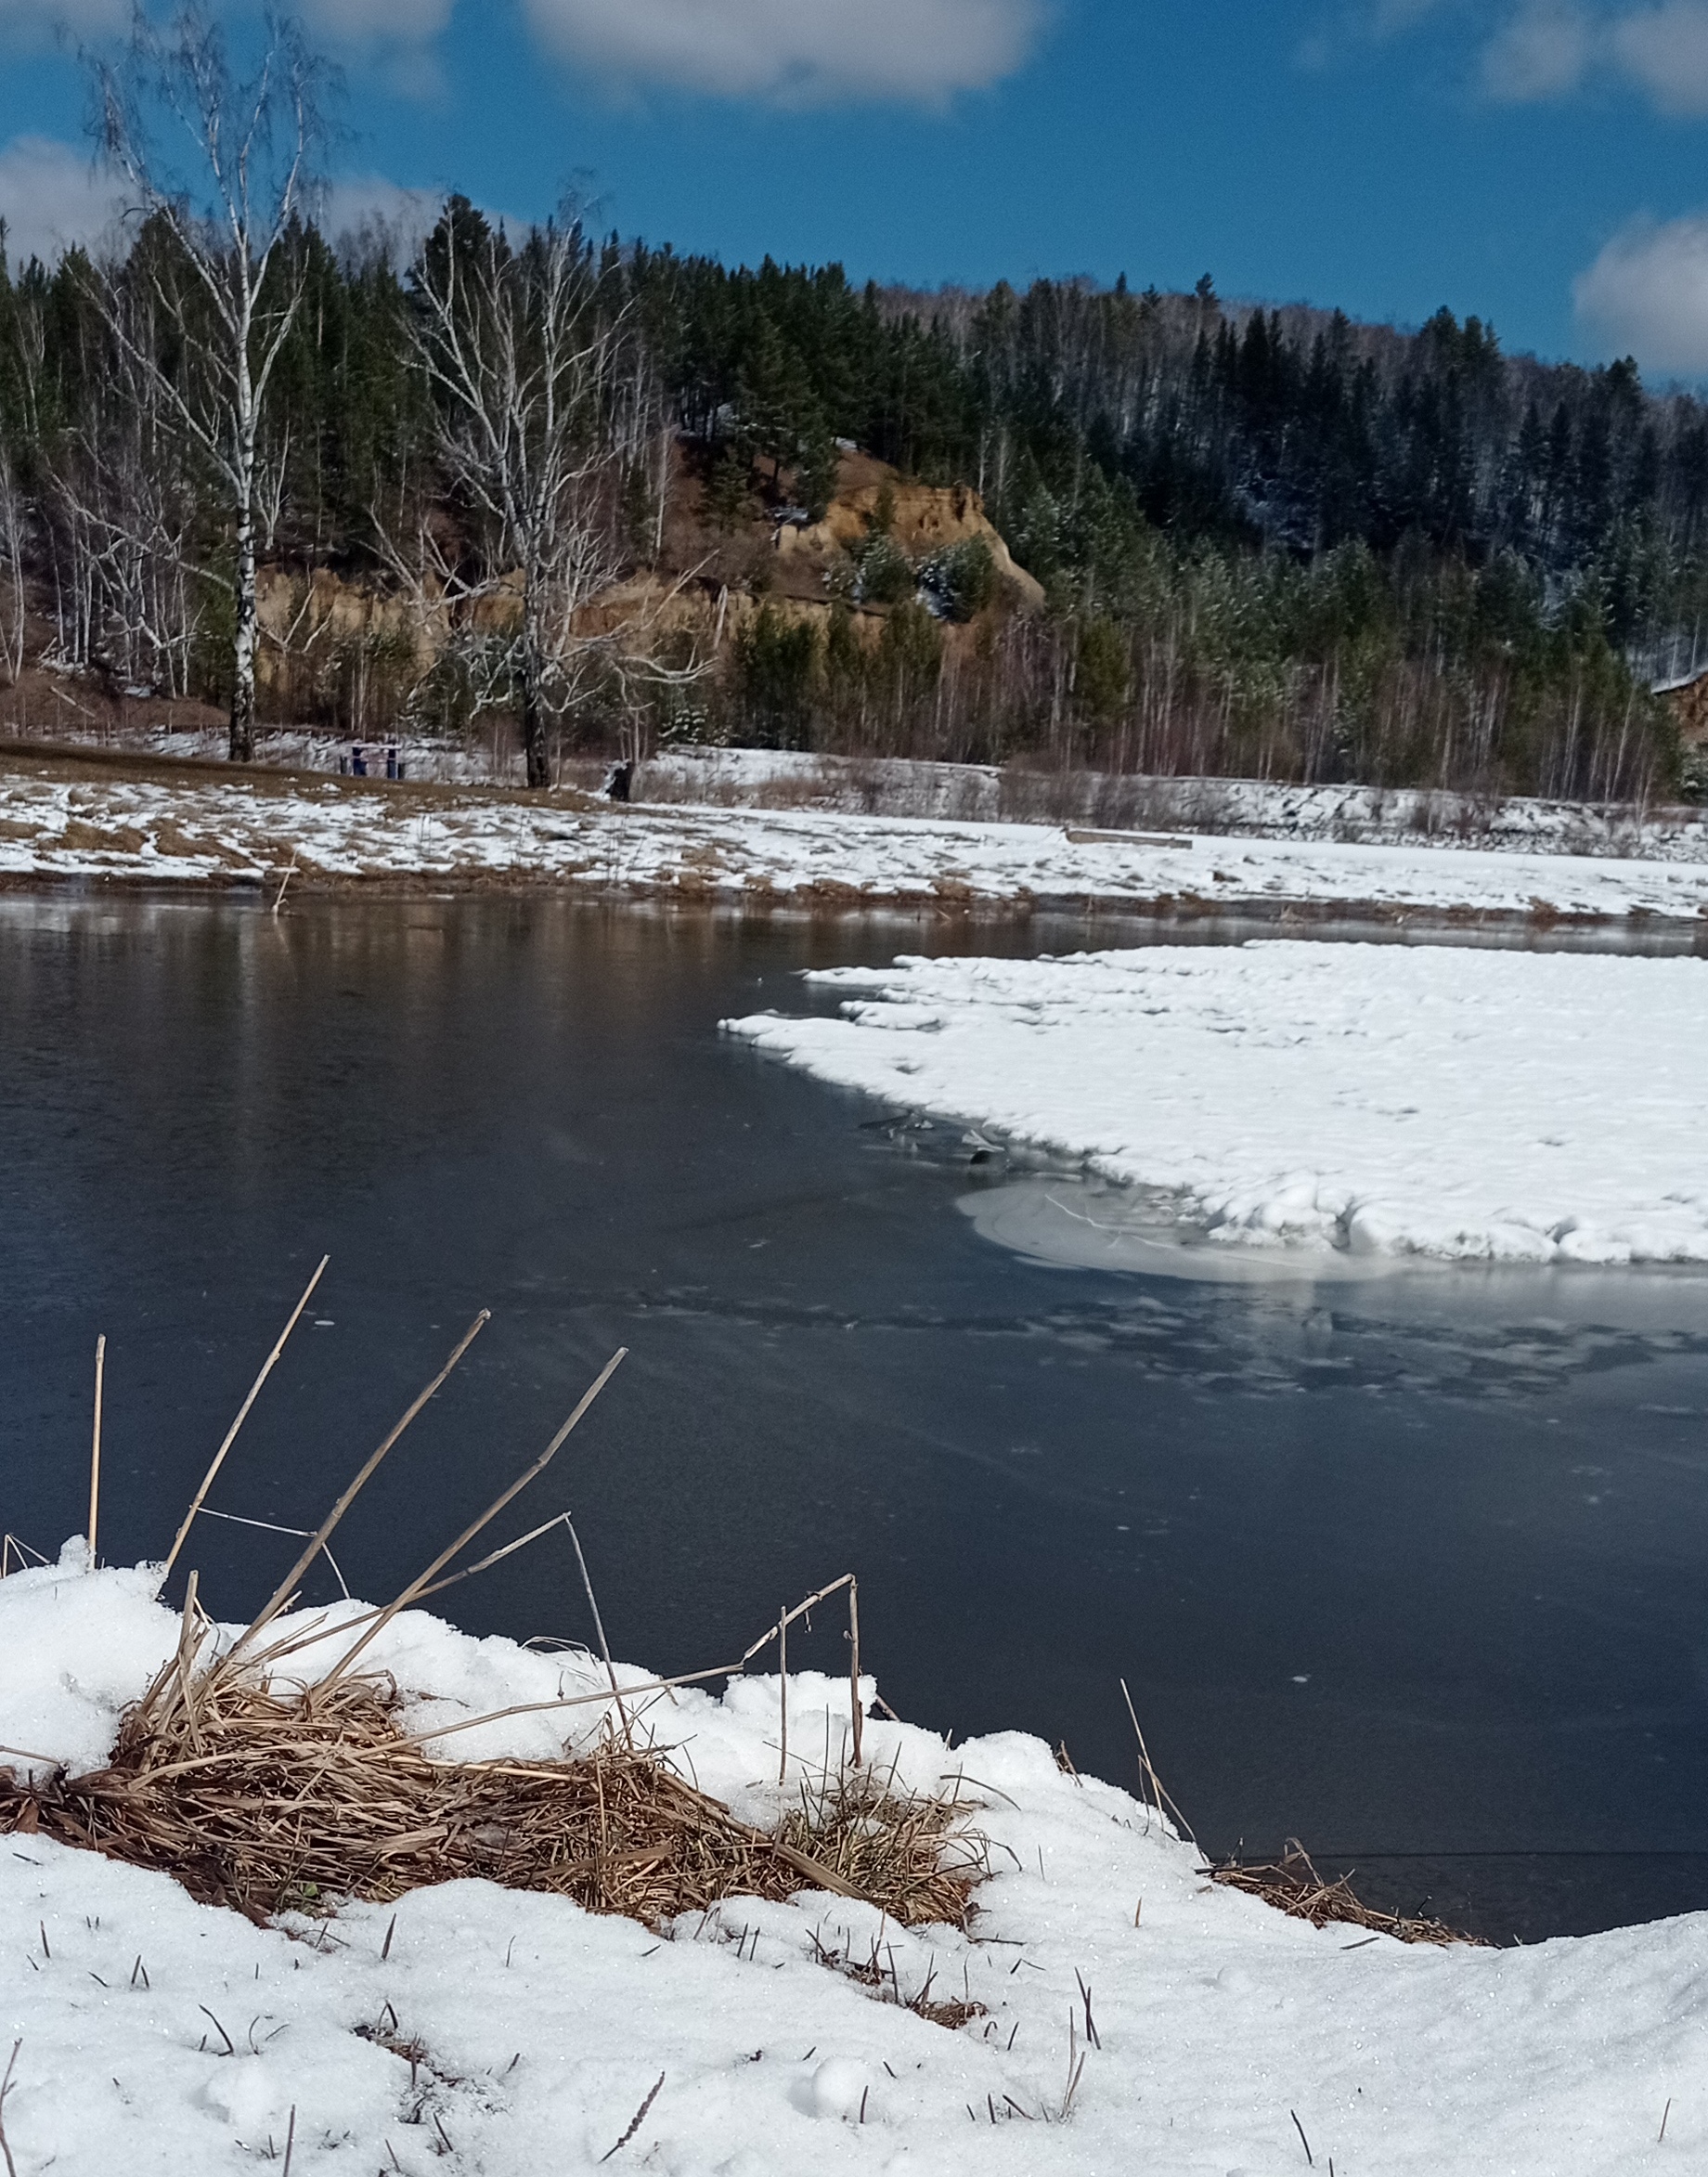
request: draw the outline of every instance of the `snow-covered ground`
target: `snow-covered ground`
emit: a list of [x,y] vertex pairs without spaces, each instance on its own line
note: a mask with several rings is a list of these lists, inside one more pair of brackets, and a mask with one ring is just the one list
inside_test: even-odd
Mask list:
[[1456,949],[1260,941],[1235,948],[1147,948],[1032,961],[903,958],[888,970],[833,969],[811,976],[812,985],[848,994],[837,1017],[758,1016],[725,1024],[758,1047],[833,1082],[1082,1161],[1093,1172],[1159,1194],[1177,1216],[1229,1247],[1468,1259],[1598,1263],[1708,1261],[1708,1147],[1702,1120],[1708,1070],[1708,962]]
[[[658,748],[637,766],[632,785],[636,800],[969,822],[1176,830],[1230,836],[1708,862],[1708,809],[1464,795],[1441,790],[1069,771],[685,744]],[[525,772],[514,733],[496,721],[487,732],[460,740],[403,732],[363,739],[299,728],[265,728],[256,738],[259,764],[337,774],[360,745],[373,777],[383,775],[388,750],[396,752],[409,782],[522,786]],[[215,762],[226,758],[226,729],[59,728],[52,744]],[[554,759],[554,783],[596,791],[608,767],[604,758],[567,755]]]
[[[987,2177],[994,2171],[1239,2177],[1332,2167],[1349,2177],[1443,2177],[1443,2172],[1582,2177],[1703,2168],[1708,2150],[1702,1916],[1514,1951],[1414,1949],[1339,1924],[1318,1931],[1201,1877],[1198,1856],[1122,1791],[1060,1772],[1042,1742],[1006,1733],[950,1749],[925,1730],[873,1723],[867,1747],[918,1789],[963,1780],[995,1863],[970,1928],[899,1929],[848,1899],[807,1892],[783,1905],[738,1900],[661,1929],[587,1914],[565,1900],[464,1882],[408,1894],[395,1908],[357,1904],[274,1928],[193,1901],[167,1877],[19,1834],[0,1846],[0,2067],[17,2044],[0,2123],[16,2177],[185,2177],[289,2164],[296,2177],[381,2171],[512,2177],[628,2165],[688,2177],[792,2177],[808,2169]],[[147,1571],[85,1573],[80,1542],[55,1566],[0,1581],[0,1740],[81,1768],[108,1753],[118,1715],[175,1644],[178,1619],[153,1602]],[[413,1728],[592,1684],[586,1658],[539,1654],[410,1613],[370,1653],[410,1698]],[[752,1678],[653,1708],[651,1723],[706,1788],[757,1821],[776,1812],[777,1679]],[[816,1947],[864,1961],[874,1944],[904,1999],[925,1983],[985,2007],[958,2031],[925,2020],[819,1962]],[[837,1742],[848,1723],[848,1688],[806,1675],[791,1680],[791,1743]],[[564,1711],[441,1741],[446,1755],[558,1752]],[[1086,2062],[1065,2119],[1071,2045]]]
[[883,758],[851,758],[788,751],[690,745],[659,751],[639,768],[635,791],[644,799],[805,807],[843,812],[1175,830],[1223,836],[1708,862],[1708,809],[1675,806],[1653,808],[1495,796],[1474,797],[1436,790],[1207,777],[1168,777],[949,763]]
[[1708,915],[1708,865],[1610,858],[1252,839],[1106,837],[1035,824],[978,823],[712,807],[617,808],[567,796],[537,798],[476,788],[371,786],[330,779],[317,785],[262,776],[165,782],[90,771],[58,778],[24,765],[0,774],[0,884],[69,878],[136,884],[273,885],[293,867],[301,883],[538,884],[705,901],[835,910],[896,903],[997,911],[1099,907],[1152,914],[1378,914],[1393,921],[1508,919],[1546,928],[1563,918],[1693,926]]

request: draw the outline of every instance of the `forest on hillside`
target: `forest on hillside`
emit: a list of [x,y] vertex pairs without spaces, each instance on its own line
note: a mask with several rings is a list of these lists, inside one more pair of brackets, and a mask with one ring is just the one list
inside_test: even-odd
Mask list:
[[[330,239],[293,214],[259,272],[241,363],[265,383],[250,406],[251,513],[234,515],[230,343],[222,356],[216,239],[157,210],[118,255],[0,266],[0,668],[86,677],[91,685],[231,705],[249,559],[293,608],[261,616],[255,714],[355,732],[462,732],[514,716],[535,747],[593,750],[697,738],[972,760],[1424,785],[1598,798],[1662,797],[1698,785],[1652,683],[1708,657],[1708,408],[1688,393],[1650,394],[1629,361],[1592,370],[1504,354],[1492,328],[1442,312],[1417,332],[1222,302],[1206,278],[1190,295],[1050,280],[978,293],[857,288],[838,267],[738,266],[585,232],[572,217],[510,238],[457,198],[412,256],[383,232]],[[820,520],[853,448],[922,484],[969,485],[1042,599],[997,594],[976,551],[952,568],[913,563],[886,537],[882,509],[816,609],[769,603],[766,545],[779,523]],[[361,608],[310,609],[329,575]],[[731,585],[759,606],[727,616]]]

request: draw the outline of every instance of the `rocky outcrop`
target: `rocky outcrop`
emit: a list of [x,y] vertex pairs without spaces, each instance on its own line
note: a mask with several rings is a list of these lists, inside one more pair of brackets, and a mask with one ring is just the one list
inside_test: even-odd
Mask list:
[[1036,579],[1015,563],[1003,538],[987,516],[981,495],[968,486],[932,486],[906,482],[875,461],[855,457],[844,461],[838,491],[820,524],[779,526],[776,539],[779,559],[797,564],[811,560],[828,570],[886,522],[897,547],[911,559],[920,560],[976,538],[984,540],[1012,605],[1033,610],[1042,605],[1045,592]]

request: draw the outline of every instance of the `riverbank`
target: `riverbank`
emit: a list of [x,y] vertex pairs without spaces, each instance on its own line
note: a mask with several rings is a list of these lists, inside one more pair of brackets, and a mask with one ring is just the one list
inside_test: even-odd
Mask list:
[[867,817],[833,812],[702,806],[614,806],[576,791],[532,797],[503,788],[375,782],[255,769],[233,775],[214,765],[34,751],[0,757],[0,887],[222,889],[264,894],[550,889],[764,911],[775,907],[827,914],[889,907],[1007,918],[1047,913],[1132,914],[1176,923],[1221,917],[1310,926],[1327,920],[1509,933],[1564,931],[1708,933],[1708,865],[1609,857],[1227,836],[1093,832],[1039,824]]
[[[357,2167],[507,2176],[629,2163],[694,2176],[781,2177],[792,2169],[1063,2172],[1137,2167],[1220,2173],[1312,2167],[1398,2177],[1471,2168],[1561,2177],[1692,2165],[1708,2145],[1708,2102],[1698,2079],[1701,1917],[1512,1950],[1417,1947],[1341,1924],[1316,1928],[1204,1878],[1198,1855],[1126,1792],[1062,1769],[1042,1742],[1006,1732],[960,1745],[888,1720],[867,1725],[866,1755],[912,1790],[963,1792],[990,1855],[969,1923],[900,1928],[851,1898],[805,1888],[783,1903],[739,1898],[651,1927],[550,1896],[464,1880],[369,1904],[322,1898],[267,1925],[193,1900],[171,1877],[27,1834],[0,1853],[0,2034],[13,2057],[0,2119],[18,2171],[185,2169],[238,2172],[286,2156],[298,2177]],[[58,1564],[0,1581],[0,1740],[82,1769],[106,1759],[121,1712],[178,1645],[179,1617],[154,1602],[149,1570],[86,1573],[76,1543]],[[512,1702],[550,1702],[600,1683],[589,1657],[537,1653],[412,1611],[390,1624],[363,1662],[396,1678],[404,1729],[438,1731]],[[779,1680],[771,1676],[629,1703],[700,1787],[757,1823],[778,1816]],[[848,1730],[848,1684],[809,1675],[790,1680],[791,1774],[806,1774]],[[427,1743],[436,1759],[560,1756],[563,1711],[536,1711]],[[291,1659],[292,1675],[317,1679],[343,1647],[335,1636]]]

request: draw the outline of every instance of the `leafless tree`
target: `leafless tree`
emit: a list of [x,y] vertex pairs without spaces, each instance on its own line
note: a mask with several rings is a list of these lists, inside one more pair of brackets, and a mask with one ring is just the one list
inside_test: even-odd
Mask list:
[[[138,9],[123,59],[94,66],[98,141],[106,162],[122,180],[140,232],[123,273],[98,281],[96,292],[115,344],[154,395],[160,415],[189,444],[209,472],[230,521],[234,618],[229,754],[235,761],[253,757],[257,629],[256,527],[263,499],[259,449],[275,372],[301,302],[304,271],[299,240],[324,135],[325,70],[291,21],[268,14],[255,70],[245,76],[234,71],[221,27],[192,5],[159,30]],[[146,285],[149,312],[128,308],[118,289],[135,281]],[[140,335],[144,316],[162,338]]]
[[610,304],[606,273],[572,213],[532,231],[517,248],[462,200],[453,200],[424,248],[414,273],[416,349],[434,400],[431,454],[450,518],[424,509],[406,547],[382,521],[392,568],[414,585],[423,609],[452,629],[478,708],[513,702],[520,714],[528,785],[550,784],[549,721],[571,712],[596,684],[691,679],[698,667],[663,665],[653,641],[658,598],[610,601],[630,552],[624,516],[624,482],[647,447],[650,417],[629,412],[652,399],[636,334],[623,307]]
[[0,447],[0,661],[8,682],[15,686],[23,668],[26,624],[25,562],[26,500],[8,452]]

